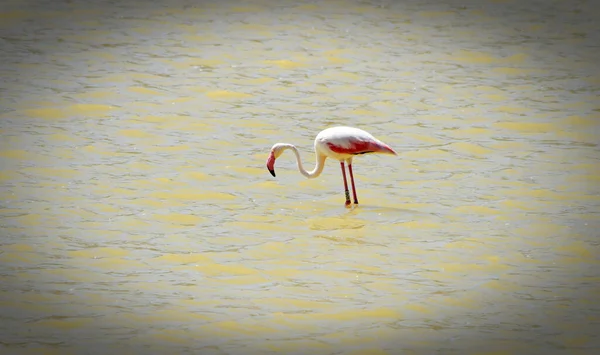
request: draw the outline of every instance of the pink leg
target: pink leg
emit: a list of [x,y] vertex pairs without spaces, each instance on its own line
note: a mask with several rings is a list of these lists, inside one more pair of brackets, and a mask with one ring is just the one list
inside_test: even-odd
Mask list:
[[349,206],[351,203],[349,193],[346,176],[345,171],[345,167],[344,162],[340,162],[341,166],[344,184],[345,194],[346,199],[345,204],[347,206]]
[[353,192],[354,204],[358,204],[358,201],[356,192],[355,185],[353,177],[352,164],[350,164],[348,165],[352,188]]

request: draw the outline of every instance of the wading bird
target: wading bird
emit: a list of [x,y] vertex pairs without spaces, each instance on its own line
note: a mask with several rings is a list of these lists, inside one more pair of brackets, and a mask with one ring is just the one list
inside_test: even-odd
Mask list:
[[355,155],[372,153],[376,153],[396,155],[396,152],[390,147],[367,132],[357,128],[340,126],[326,129],[320,132],[316,137],[314,143],[314,147],[316,155],[316,167],[311,171],[306,171],[303,167],[298,150],[294,145],[286,143],[278,143],[274,144],[266,163],[269,172],[275,177],[275,173],[274,168],[276,159],[280,157],[283,152],[288,149],[292,150],[296,156],[298,168],[301,174],[310,179],[318,177],[323,171],[325,160],[328,158],[339,160],[341,166],[346,200],[344,205],[348,206],[351,204],[345,170],[345,163],[347,163],[353,192],[354,204],[358,203],[352,168],[352,160]]

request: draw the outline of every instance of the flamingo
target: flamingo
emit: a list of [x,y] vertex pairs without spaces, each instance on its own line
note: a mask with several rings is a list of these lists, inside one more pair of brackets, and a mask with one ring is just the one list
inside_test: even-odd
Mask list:
[[374,153],[398,155],[391,147],[374,137],[369,133],[363,130],[353,127],[339,126],[325,129],[316,136],[314,143],[314,148],[316,156],[316,167],[311,171],[306,171],[303,167],[298,149],[294,145],[286,143],[276,143],[272,147],[266,163],[267,168],[273,177],[276,176],[274,168],[276,159],[280,157],[285,150],[291,149],[296,157],[298,168],[301,174],[310,179],[318,177],[323,171],[325,160],[328,158],[339,160],[341,167],[345,192],[345,207],[351,204],[345,169],[345,163],[347,163],[350,177],[353,194],[354,204],[358,204],[357,194],[353,177],[352,162],[354,155]]

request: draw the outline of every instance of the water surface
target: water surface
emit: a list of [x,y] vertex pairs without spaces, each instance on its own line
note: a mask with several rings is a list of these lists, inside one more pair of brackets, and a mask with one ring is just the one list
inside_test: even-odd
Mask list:
[[[1,15],[0,208],[0,351],[11,354],[167,354],[592,354],[600,350],[599,266],[598,217],[600,204],[598,27],[591,2],[537,1],[434,2],[430,1],[282,1],[247,1],[109,2],[4,2]],[[272,178],[264,165],[270,146],[277,142],[296,143],[308,168],[314,163],[312,143],[318,131],[333,125],[352,125],[367,130],[400,152],[399,156],[359,156],[353,165],[361,205],[345,209],[339,163],[329,160],[321,177],[309,181],[298,173],[290,152],[277,160],[278,178]]]

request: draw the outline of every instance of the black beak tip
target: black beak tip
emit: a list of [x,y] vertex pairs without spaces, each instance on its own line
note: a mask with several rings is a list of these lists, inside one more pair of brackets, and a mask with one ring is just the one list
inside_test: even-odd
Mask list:
[[272,176],[275,177],[276,177],[275,171],[271,169],[268,169]]

